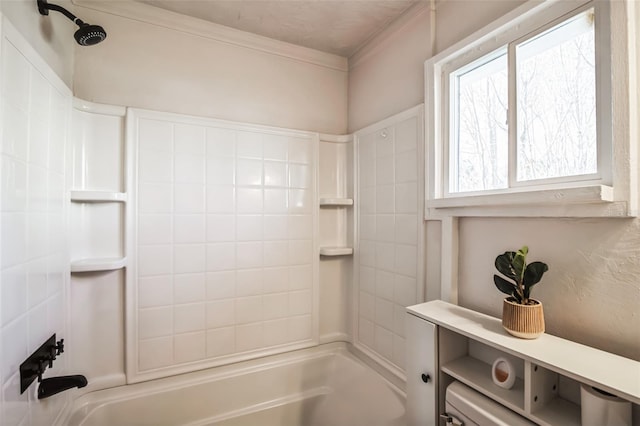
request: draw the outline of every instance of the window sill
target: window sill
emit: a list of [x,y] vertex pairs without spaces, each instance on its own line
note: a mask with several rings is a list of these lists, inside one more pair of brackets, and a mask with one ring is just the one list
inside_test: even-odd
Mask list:
[[426,220],[445,216],[465,217],[470,216],[517,217],[630,217],[626,202],[614,201],[613,187],[604,185],[592,185],[587,186],[557,189],[544,189],[481,195],[458,196],[426,200]]

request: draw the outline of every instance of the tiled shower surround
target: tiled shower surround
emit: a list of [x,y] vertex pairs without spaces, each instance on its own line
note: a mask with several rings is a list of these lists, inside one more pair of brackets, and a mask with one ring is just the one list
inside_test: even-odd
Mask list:
[[314,281],[317,259],[315,239],[317,202],[316,177],[317,137],[308,133],[275,131],[253,126],[232,125],[212,120],[203,120],[133,110],[133,148],[137,173],[132,182],[137,211],[135,218],[136,249],[134,281],[137,285],[137,372],[142,375],[157,370],[167,372],[174,368],[193,369],[226,362],[263,351],[285,350],[317,341],[317,292]]
[[[1,86],[1,223],[0,337],[1,424],[45,424],[59,414],[73,393],[64,393],[44,402],[37,401],[32,388],[20,396],[18,369],[21,362],[54,332],[66,341],[69,349],[44,376],[86,373],[91,385],[98,389],[182,373],[319,344],[321,314],[334,309],[331,292],[320,307],[319,206],[318,180],[319,134],[150,111],[119,107],[120,113],[78,110],[72,118],[72,93],[12,27],[3,19]],[[421,282],[421,231],[419,157],[419,115],[416,111],[382,127],[358,133],[354,154],[358,163],[353,210],[346,206],[342,239],[351,243],[352,224],[356,224],[355,265],[357,279],[345,289],[344,300],[354,300],[345,310],[355,319],[329,327],[324,341],[352,339],[355,345],[402,376],[404,344],[402,318],[404,307],[420,300],[417,283]],[[114,257],[122,259],[125,270],[98,269],[70,274],[70,262]],[[106,191],[122,197],[118,202],[70,202],[71,188],[76,192]],[[349,257],[322,261],[338,270],[352,271]],[[346,150],[340,150],[340,167],[351,168]],[[101,338],[115,342],[107,349],[100,348]],[[71,127],[79,139],[70,146]],[[348,191],[324,196],[353,195]]]
[[[1,154],[1,212],[0,235],[1,242],[0,317],[0,370],[1,386],[0,425],[47,424],[65,404],[68,398],[65,394],[46,404],[39,404],[31,390],[20,395],[19,365],[53,333],[65,335],[67,316],[66,290],[69,274],[69,262],[66,227],[67,201],[65,197],[65,151],[71,107],[71,92],[4,19],[2,25],[1,56],[2,60],[0,93],[2,141]],[[64,374],[69,357],[60,356],[45,376]]]
[[364,349],[390,363],[402,373],[404,369],[404,323],[405,307],[417,303],[422,296],[419,291],[422,280],[421,251],[420,243],[422,232],[419,196],[420,190],[419,163],[422,157],[418,145],[420,130],[419,118],[422,110],[418,107],[409,118],[405,113],[389,120],[386,127],[374,127],[357,135],[358,185],[357,195],[358,211],[358,257],[357,344],[364,345]]

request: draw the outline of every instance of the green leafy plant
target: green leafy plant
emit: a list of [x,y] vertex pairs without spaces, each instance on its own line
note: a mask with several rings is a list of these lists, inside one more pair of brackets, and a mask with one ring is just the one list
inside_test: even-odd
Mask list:
[[536,261],[529,264],[526,263],[526,257],[528,253],[528,247],[524,246],[516,252],[508,251],[496,257],[495,264],[496,269],[502,274],[514,282],[509,281],[498,275],[494,275],[494,282],[497,288],[502,292],[511,296],[514,302],[525,305],[534,304],[530,298],[531,288],[541,280],[544,273],[548,271],[548,267],[545,263]]

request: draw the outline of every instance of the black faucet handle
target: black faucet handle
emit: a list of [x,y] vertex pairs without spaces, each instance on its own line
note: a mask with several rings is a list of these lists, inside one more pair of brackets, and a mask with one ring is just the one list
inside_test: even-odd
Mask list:
[[60,339],[56,344],[54,348],[55,348],[57,352],[56,355],[58,355],[64,352],[64,339]]

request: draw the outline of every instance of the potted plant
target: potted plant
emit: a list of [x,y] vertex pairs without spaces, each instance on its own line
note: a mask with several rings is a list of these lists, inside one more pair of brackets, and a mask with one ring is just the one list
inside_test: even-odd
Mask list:
[[503,306],[502,326],[511,334],[521,338],[532,339],[541,335],[545,330],[544,317],[542,303],[535,299],[530,298],[531,288],[541,280],[544,273],[548,270],[548,266],[542,262],[534,262],[527,264],[526,259],[528,252],[528,247],[524,246],[516,252],[509,251],[497,256],[495,262],[496,269],[510,281],[498,275],[494,275],[494,283],[499,290],[509,296],[504,299]]

